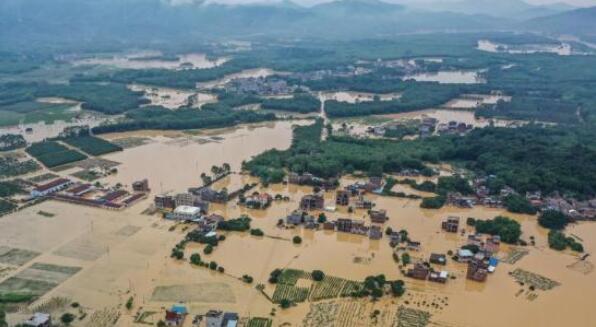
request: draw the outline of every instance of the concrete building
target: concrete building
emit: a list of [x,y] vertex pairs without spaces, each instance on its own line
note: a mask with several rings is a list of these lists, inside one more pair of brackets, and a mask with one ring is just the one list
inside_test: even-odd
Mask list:
[[149,184],[147,179],[143,179],[143,180],[133,182],[132,184],[132,188],[134,192],[148,192],[150,191]]
[[484,260],[473,259],[468,262],[467,274],[466,275],[467,279],[474,280],[474,281],[483,282],[486,280],[488,273],[488,264]]
[[350,193],[346,190],[338,190],[336,193],[336,205],[345,206],[349,205],[350,195]]
[[300,209],[305,211],[312,210],[323,210],[324,208],[324,197],[320,195],[315,194],[313,195],[307,195],[303,196],[300,202]]
[[383,224],[388,220],[388,218],[386,214],[386,210],[371,210],[369,214],[372,222],[374,223]]
[[209,327],[220,327],[222,326],[223,316],[223,312],[218,310],[210,310],[205,314],[206,322],[206,326]]
[[188,221],[200,219],[201,217],[201,209],[197,207],[189,206],[178,206],[173,212],[168,214],[167,217],[168,219]]
[[154,203],[156,208],[161,209],[173,209],[176,207],[176,203],[175,198],[169,195],[156,195],[154,198]]
[[452,217],[448,217],[445,221],[443,221],[441,226],[444,231],[453,233],[457,233],[459,228],[459,222],[460,218],[459,217],[451,216]]

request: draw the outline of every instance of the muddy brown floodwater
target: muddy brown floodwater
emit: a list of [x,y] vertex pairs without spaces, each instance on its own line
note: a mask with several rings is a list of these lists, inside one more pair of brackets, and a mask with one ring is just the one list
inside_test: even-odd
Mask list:
[[[117,326],[132,326],[136,312],[157,311],[147,321],[154,323],[163,318],[163,308],[180,301],[187,305],[191,314],[204,314],[207,309],[220,309],[238,312],[242,317],[253,316],[269,317],[273,308],[277,308],[273,325],[300,326],[310,309],[310,303],[303,303],[286,310],[279,309],[254,288],[257,283],[266,284],[265,293],[272,294],[273,287],[266,283],[272,269],[288,267],[305,270],[322,269],[326,274],[358,281],[369,275],[385,274],[388,279],[405,279],[408,292],[400,299],[386,297],[375,303],[365,300],[338,299],[324,302],[363,309],[367,320],[374,309],[394,313],[400,305],[430,312],[433,325],[444,326],[592,326],[596,318],[592,298],[596,291],[596,273],[567,268],[578,261],[577,256],[567,252],[556,252],[548,248],[545,229],[538,227],[535,216],[515,215],[496,209],[478,207],[467,209],[448,207],[438,210],[419,209],[419,201],[370,195],[378,209],[386,209],[390,218],[384,227],[408,230],[411,239],[422,242],[421,251],[411,253],[413,258],[427,258],[432,252],[445,253],[465,243],[465,236],[442,233],[440,222],[449,215],[487,219],[500,215],[512,217],[521,223],[525,240],[534,235],[537,245],[526,247],[528,254],[514,264],[501,263],[484,284],[465,280],[465,265],[450,261],[445,268],[455,277],[444,285],[411,280],[401,275],[386,237],[377,242],[361,236],[325,231],[277,228],[277,221],[296,208],[300,197],[311,192],[311,187],[275,184],[268,187],[257,186],[256,191],[289,196],[290,201],[276,201],[266,210],[250,210],[231,202],[225,205],[212,205],[210,210],[231,219],[245,213],[252,217],[252,227],[262,229],[267,236],[261,238],[242,233],[225,233],[226,239],[209,255],[202,254],[203,245],[189,244],[184,252],[187,258],[193,253],[200,253],[204,261],[215,261],[226,269],[224,274],[191,266],[187,261],[177,262],[169,257],[172,247],[181,240],[192,226],[177,225],[158,216],[142,214],[150,206],[151,198],[123,211],[111,211],[49,201],[4,217],[0,221],[0,246],[30,250],[40,255],[9,273],[17,274],[34,262],[79,267],[83,269],[47,293],[36,304],[57,296],[63,296],[79,302],[91,311],[113,308],[121,313]],[[105,138],[143,137],[151,139],[149,143],[103,157],[121,163],[118,173],[102,181],[128,185],[135,180],[148,177],[153,195],[163,192],[183,192],[189,187],[199,185],[201,172],[209,173],[211,165],[231,164],[233,171],[238,171],[243,160],[271,148],[286,149],[291,143],[292,124],[306,121],[285,121],[194,133],[148,131],[105,135]],[[562,285],[548,291],[530,291],[516,283],[508,273],[518,267],[553,279]],[[596,247],[596,224],[580,223],[570,227],[567,232],[581,238],[588,254]],[[256,179],[235,173],[217,183],[214,187],[234,189]],[[325,212],[328,218],[350,217],[370,222],[364,209],[348,213],[344,207],[334,212]],[[370,321],[339,322],[336,326],[368,326]],[[246,273],[256,281],[250,286],[237,279]],[[128,312],[123,305],[131,295],[134,299],[134,309]],[[27,315],[23,312],[9,315],[10,322],[17,322]],[[289,240],[296,235],[302,236],[303,244],[295,245]],[[359,179],[347,176],[341,180],[344,186]],[[334,192],[328,192],[324,196],[329,203],[334,200]],[[505,256],[510,247],[502,245],[499,255]],[[55,214],[52,218],[37,214],[40,210]],[[446,303],[439,308],[429,305],[437,300]],[[74,324],[90,327],[88,318]],[[406,186],[399,190],[414,193]]]

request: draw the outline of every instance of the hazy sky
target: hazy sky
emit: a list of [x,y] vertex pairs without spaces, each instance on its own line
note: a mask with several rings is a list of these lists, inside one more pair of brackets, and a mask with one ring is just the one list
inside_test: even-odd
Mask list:
[[[596,6],[596,0],[525,0],[526,2],[537,5],[557,3],[565,3],[576,6],[581,6],[585,7],[590,6]],[[207,2],[213,2],[235,4],[243,3],[268,2],[278,2],[282,0],[207,0]],[[448,2],[459,1],[461,0],[384,0],[388,2],[403,3],[416,3],[418,4],[426,2],[443,1]],[[319,3],[333,1],[331,0],[292,0],[295,2],[304,5],[313,5]],[[203,2],[203,0],[165,0],[167,1],[175,3],[199,2]]]

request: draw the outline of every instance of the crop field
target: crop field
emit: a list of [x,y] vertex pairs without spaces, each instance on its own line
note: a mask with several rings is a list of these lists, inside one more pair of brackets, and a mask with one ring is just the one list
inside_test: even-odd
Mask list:
[[317,301],[327,299],[331,299],[339,297],[346,297],[351,296],[353,292],[359,291],[362,287],[362,283],[354,281],[347,280],[342,278],[331,276],[325,276],[322,282],[314,282],[313,285],[310,296],[310,301]]
[[288,300],[291,302],[302,302],[306,301],[309,295],[309,288],[302,287],[298,287],[293,285],[283,284],[277,284],[272,298],[274,303],[280,303],[283,299]]
[[373,302],[361,299],[359,300],[355,300],[341,301],[337,302],[339,307],[334,326],[339,327],[375,326],[392,326],[395,318],[396,308],[394,304],[386,304],[382,306]]
[[33,259],[39,255],[39,253],[33,251],[22,249],[12,248],[0,246],[0,263],[15,266],[21,266],[25,264]]
[[337,277],[329,276],[325,276],[322,281],[313,283],[312,291],[310,295],[310,301],[317,301],[325,299],[337,298],[340,294],[346,282],[346,280]]
[[302,326],[307,327],[327,327],[335,326],[335,320],[340,308],[339,304],[335,302],[320,302],[322,303],[311,304],[309,311],[302,321]]
[[123,148],[117,145],[97,137],[89,136],[85,136],[83,137],[70,138],[63,140],[67,143],[72,146],[77,148],[90,155],[97,156],[109,153],[118,151],[122,151]]
[[395,317],[395,321],[394,326],[401,327],[424,327],[428,325],[430,321],[431,314],[425,311],[421,310],[413,309],[402,306],[400,306]]
[[295,285],[298,281],[300,279],[311,279],[311,278],[310,274],[301,270],[291,269],[284,269],[279,277],[279,278],[278,282],[282,284]]
[[549,290],[561,284],[556,281],[552,280],[546,277],[522,269],[516,268],[511,274],[514,279],[519,282],[527,284],[541,290]]
[[77,267],[59,266],[51,264],[35,263],[30,267],[20,272],[16,275],[7,279],[0,283],[0,294],[11,294],[30,295],[34,298],[40,297],[65,281],[81,269]]
[[215,303],[235,303],[236,299],[231,287],[227,283],[211,282],[179,285],[157,286],[154,290],[150,301],[163,302],[192,302]]
[[19,160],[19,157],[15,155],[7,155],[0,157],[0,177],[10,177],[22,175],[30,173],[39,170],[40,166],[33,160]]
[[50,168],[86,159],[87,156],[75,150],[71,150],[55,141],[43,141],[45,142],[34,143],[25,151],[41,162],[47,167]]
[[247,327],[271,327],[272,325],[272,320],[267,318],[262,318],[256,317],[250,319],[247,325]]

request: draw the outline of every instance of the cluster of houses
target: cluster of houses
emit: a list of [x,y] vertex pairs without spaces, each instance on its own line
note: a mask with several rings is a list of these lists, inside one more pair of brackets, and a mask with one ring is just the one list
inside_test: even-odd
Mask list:
[[447,122],[449,123],[442,123],[437,125],[436,129],[439,134],[454,134],[463,135],[467,133],[473,129],[473,125],[462,122],[452,121]]
[[[493,272],[498,264],[498,260],[494,255],[499,251],[501,241],[499,235],[492,235],[484,236],[477,234],[469,234],[465,245],[460,248],[454,258],[459,262],[468,264],[466,277],[471,280],[484,282],[489,274]],[[441,224],[442,230],[449,233],[459,233],[459,217],[455,217],[451,216],[446,218]]]
[[332,220],[320,222],[313,216],[308,214],[308,212],[304,210],[295,210],[285,218],[285,224],[294,226],[301,225],[308,229],[319,229],[322,225],[323,230],[342,232],[347,233],[367,236],[371,239],[376,240],[381,239],[383,235],[383,231],[381,225],[385,223],[388,219],[385,209],[377,211],[373,210],[370,211],[371,224],[367,225],[363,220],[359,220],[346,218],[340,218],[336,220]]
[[[237,313],[231,312],[225,312],[218,310],[210,310],[204,315],[196,316],[193,320],[193,325],[199,325],[204,318],[206,327],[236,327],[239,321],[239,317]],[[187,308],[183,305],[177,304],[166,310],[164,322],[168,326],[183,326],[189,314]]]
[[278,78],[268,77],[251,77],[247,78],[236,78],[225,84],[225,90],[236,93],[251,94],[263,96],[285,95],[294,93],[297,87],[289,85],[286,81]]
[[339,66],[332,69],[317,70],[304,72],[297,72],[292,74],[292,78],[297,79],[303,82],[305,81],[320,80],[327,78],[332,78],[337,77],[344,78],[348,78],[365,74],[370,73],[372,70],[368,68],[360,66],[349,65],[345,66]]
[[[493,235],[489,235],[469,234],[465,245],[461,246],[453,257],[453,260],[462,263],[467,264],[466,278],[473,281],[484,282],[490,273],[494,272],[498,264],[498,259],[494,256],[499,250],[501,241],[499,236]],[[411,268],[406,271],[406,276],[420,280],[427,280],[440,283],[446,283],[449,277],[449,272],[441,269],[437,270],[433,269],[433,265],[445,266],[447,263],[447,255],[439,253],[431,253],[427,261],[415,263]],[[448,233],[459,233],[460,220],[459,217],[450,216],[441,222],[441,229]],[[399,233],[394,236],[392,232],[390,236],[393,245],[401,241]],[[408,244],[407,250],[416,249]]]
[[[412,127],[417,129],[418,135],[421,138],[425,138],[430,136],[434,133],[437,128],[438,120],[432,117],[422,117],[421,121],[412,121]],[[404,123],[402,122],[393,122],[385,124],[382,125],[369,127],[367,131],[373,135],[381,137],[386,136],[387,131],[395,129],[402,128]]]
[[239,202],[240,204],[252,209],[265,209],[270,206],[273,201],[273,197],[270,194],[266,193],[253,192],[252,194],[246,197],[242,196],[239,197]]
[[[526,192],[525,197],[532,206],[544,210],[555,210],[563,213],[573,219],[578,220],[596,220],[596,199],[592,199],[581,201],[566,198],[557,193],[545,197],[539,190],[534,192]],[[500,190],[499,194],[491,194],[486,182],[491,178],[496,176],[478,177],[472,181],[472,186],[475,192],[475,196],[469,196],[465,197],[458,194],[451,194],[448,198],[448,203],[458,206],[465,207],[470,207],[477,204],[493,207],[503,207],[503,199],[512,194],[518,194],[512,187],[505,186]]]
[[58,178],[46,183],[37,185],[31,190],[30,194],[31,198],[37,198],[46,197],[57,200],[70,203],[115,210],[120,210],[130,206],[139,201],[147,197],[149,190],[148,182],[145,180],[141,182],[142,187],[133,187],[133,193],[119,187],[101,187],[88,183],[75,182],[66,178]]
[[[430,264],[426,262],[418,262],[411,268],[407,270],[406,275],[411,278],[421,280],[428,280],[432,282],[442,283],[446,283],[449,277],[448,271],[442,270],[434,270]],[[447,261],[442,261],[445,263],[440,263],[440,260],[444,260],[444,255],[431,254],[431,263],[434,263],[444,265]]]

